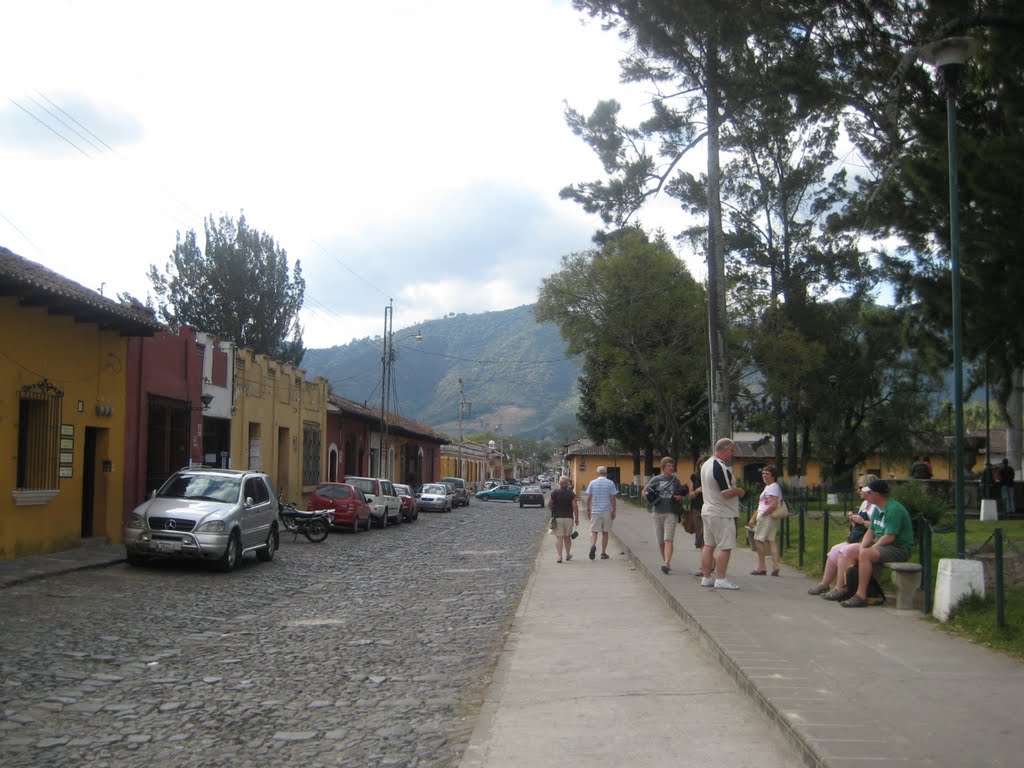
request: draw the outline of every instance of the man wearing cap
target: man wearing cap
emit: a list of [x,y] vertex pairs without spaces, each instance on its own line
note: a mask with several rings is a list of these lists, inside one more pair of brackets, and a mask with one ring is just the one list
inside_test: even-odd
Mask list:
[[601,559],[608,559],[607,550],[608,539],[616,513],[616,503],[617,489],[614,482],[606,478],[607,470],[605,466],[597,466],[597,477],[591,481],[586,490],[587,500],[587,517],[591,524],[591,547],[589,553],[589,559],[594,560],[596,556],[597,533],[602,533]]
[[867,605],[867,592],[869,583],[876,564],[907,561],[911,554],[914,542],[914,532],[909,512],[900,502],[889,498],[890,488],[886,480],[876,479],[861,489],[866,500],[877,507],[877,512],[872,515],[869,528],[862,539],[858,557],[859,569],[857,591],[852,597],[840,603],[843,607],[862,607]]

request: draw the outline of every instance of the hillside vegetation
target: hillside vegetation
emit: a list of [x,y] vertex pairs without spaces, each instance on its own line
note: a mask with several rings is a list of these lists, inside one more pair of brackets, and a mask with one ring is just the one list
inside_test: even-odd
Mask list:
[[[390,410],[430,425],[456,438],[459,430],[459,377],[463,380],[464,398],[470,405],[463,420],[464,434],[500,427],[503,434],[532,438],[557,437],[567,422],[575,422],[579,361],[565,358],[565,345],[553,323],[537,324],[530,304],[512,309],[478,314],[456,314],[395,331],[394,386]],[[334,394],[379,408],[381,400],[382,340],[377,336],[326,349],[307,349],[301,365],[309,374],[322,376],[330,381]],[[419,343],[413,338],[417,330],[424,336]]]

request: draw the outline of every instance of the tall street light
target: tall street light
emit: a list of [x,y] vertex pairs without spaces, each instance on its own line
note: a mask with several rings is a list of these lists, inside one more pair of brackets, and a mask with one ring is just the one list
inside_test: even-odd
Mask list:
[[952,293],[952,317],[954,388],[954,495],[956,526],[957,554],[962,560],[965,556],[964,479],[964,430],[962,362],[963,350],[961,306],[961,276],[959,246],[957,139],[956,126],[956,98],[962,78],[964,66],[977,50],[978,44],[971,38],[958,37],[943,39],[921,47],[918,52],[919,59],[939,70],[947,104],[947,123],[951,275]]

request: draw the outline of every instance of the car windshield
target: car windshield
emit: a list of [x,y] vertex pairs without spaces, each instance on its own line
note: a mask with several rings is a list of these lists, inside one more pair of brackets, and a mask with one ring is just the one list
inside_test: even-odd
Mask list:
[[347,478],[347,482],[348,482],[361,490],[365,494],[375,494],[375,484],[373,480],[366,478]]
[[421,489],[421,493],[438,494],[447,494],[447,489],[442,485],[424,485]]
[[395,484],[394,487],[396,492],[400,495],[411,495],[411,490],[409,486],[399,484]]
[[540,488],[535,486],[531,486],[523,489],[522,493],[538,493],[538,494],[542,492]]
[[164,498],[175,498],[205,500],[229,503],[238,502],[241,485],[241,477],[227,477],[220,475],[181,474],[171,477],[159,492],[158,496]]

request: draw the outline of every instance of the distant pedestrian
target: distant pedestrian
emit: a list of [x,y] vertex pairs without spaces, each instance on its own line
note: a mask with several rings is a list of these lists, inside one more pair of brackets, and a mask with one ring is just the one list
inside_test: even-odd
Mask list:
[[590,482],[586,490],[587,498],[587,517],[590,522],[591,532],[591,545],[589,553],[589,559],[594,560],[596,556],[597,535],[601,532],[601,559],[608,559],[607,546],[612,525],[616,515],[616,498],[618,492],[614,482],[607,478],[607,469],[603,466],[598,466],[596,471],[598,476]]
[[1001,495],[1003,503],[1003,514],[1007,516],[1015,513],[1015,500],[1014,485],[1015,473],[1013,467],[1010,466],[1007,458],[1003,458],[1000,468],[1000,477]]
[[675,460],[667,456],[662,458],[660,463],[661,473],[653,478],[643,489],[643,494],[646,499],[649,491],[657,494],[657,498],[653,501],[653,518],[655,535],[663,562],[661,570],[664,574],[669,575],[674,546],[674,535],[679,518],[682,513],[682,504],[688,492],[688,487],[679,480],[674,473],[675,467]]
[[578,500],[575,493],[571,490],[569,478],[565,476],[561,476],[558,481],[560,487],[549,494],[548,506],[552,513],[552,530],[555,537],[555,543],[558,563],[563,562],[563,547],[566,561],[570,561],[572,557],[571,553],[572,535],[574,528],[579,522]]
[[704,501],[702,511],[705,543],[702,549],[702,586],[733,590],[740,588],[726,577],[732,549],[736,546],[736,522],[739,515],[740,500],[745,496],[745,489],[736,485],[730,466],[735,449],[735,442],[728,438],[721,438],[716,442],[714,454],[701,468],[701,484]]
[[694,531],[694,544],[698,554],[698,565],[694,576],[703,576],[700,563],[701,552],[704,546],[703,521],[701,516],[703,504],[703,496],[700,473],[702,467],[709,457],[701,454],[690,477],[691,485],[689,513]]
[[774,465],[769,464],[762,469],[762,477],[765,487],[760,495],[757,511],[746,526],[753,531],[757,554],[757,565],[750,575],[766,575],[766,546],[769,547],[773,566],[771,572],[771,576],[780,576],[780,561],[777,537],[780,521],[772,516],[782,501],[782,492],[777,480],[777,470]]

